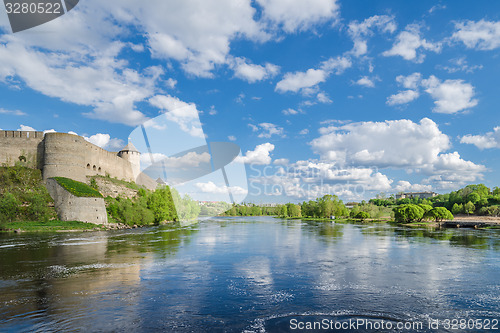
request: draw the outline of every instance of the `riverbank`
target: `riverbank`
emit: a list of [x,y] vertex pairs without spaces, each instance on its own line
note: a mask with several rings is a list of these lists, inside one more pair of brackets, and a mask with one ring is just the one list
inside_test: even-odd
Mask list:
[[99,225],[91,223],[87,223],[78,221],[68,221],[52,220],[46,222],[40,221],[36,222],[30,221],[19,221],[6,223],[0,231],[0,233],[10,233],[33,232],[84,232],[95,231],[118,230],[139,228],[137,225],[130,226],[120,223],[111,223],[104,225]]

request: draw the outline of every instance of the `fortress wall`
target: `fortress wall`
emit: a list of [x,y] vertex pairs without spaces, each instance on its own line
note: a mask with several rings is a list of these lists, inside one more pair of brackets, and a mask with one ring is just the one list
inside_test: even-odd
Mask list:
[[129,181],[135,181],[133,176],[131,164],[126,160],[118,156],[117,153],[109,152],[99,147],[87,142],[86,144],[85,167],[87,176],[98,175],[104,176],[108,174],[112,177]]
[[4,164],[8,166],[12,166],[19,161],[19,158],[22,154],[26,159],[26,163],[28,167],[37,168],[41,169],[43,164],[44,150],[44,136],[43,132],[27,131],[6,131],[0,130],[0,164]]
[[79,136],[63,133],[47,133],[45,137],[45,159],[43,169],[43,175],[44,179],[60,176],[69,178],[83,182],[87,182],[87,176],[101,175],[104,176],[108,174],[113,177],[130,181],[134,181],[131,165],[129,162],[117,156],[116,153],[109,152],[93,144],[88,142]]
[[60,185],[53,179],[47,179],[47,189],[54,200],[54,203],[59,219],[63,221],[79,221],[98,224],[107,224],[107,214],[104,199],[102,198],[86,197],[77,197],[70,193]]

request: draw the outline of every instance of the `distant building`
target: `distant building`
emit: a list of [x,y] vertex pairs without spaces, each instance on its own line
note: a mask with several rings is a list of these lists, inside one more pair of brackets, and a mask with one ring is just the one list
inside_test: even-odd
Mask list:
[[416,198],[425,199],[434,197],[438,195],[437,193],[433,192],[408,192],[406,193],[402,193],[396,194],[396,200],[408,198]]

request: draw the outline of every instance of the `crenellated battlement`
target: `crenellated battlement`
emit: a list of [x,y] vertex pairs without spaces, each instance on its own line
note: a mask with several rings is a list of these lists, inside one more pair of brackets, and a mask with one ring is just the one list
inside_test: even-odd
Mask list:
[[20,131],[4,130],[0,130],[0,138],[17,138],[38,139],[43,139],[44,137],[44,132],[38,131]]

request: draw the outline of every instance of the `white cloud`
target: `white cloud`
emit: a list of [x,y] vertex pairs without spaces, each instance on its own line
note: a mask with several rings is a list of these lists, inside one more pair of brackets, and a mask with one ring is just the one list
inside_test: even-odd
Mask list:
[[387,98],[387,105],[399,105],[408,103],[416,99],[420,96],[419,89],[420,87],[434,99],[435,106],[432,112],[451,114],[461,112],[478,105],[478,100],[474,99],[475,93],[474,87],[470,84],[466,83],[462,80],[447,80],[443,82],[433,75],[426,79],[422,79],[422,75],[417,72],[407,76],[400,75],[395,79],[398,83],[408,90],[398,92],[398,93]]
[[367,76],[364,76],[355,82],[358,85],[366,87],[373,88],[375,87],[375,85],[374,81]]
[[369,37],[373,35],[373,30],[376,29],[383,33],[393,33],[396,29],[396,24],[394,20],[394,17],[385,15],[376,15],[366,19],[360,23],[357,21],[353,21],[349,23],[348,28],[348,33],[352,39],[354,43],[351,53],[358,57],[367,53],[367,41]]
[[281,112],[285,115],[295,115],[299,113],[300,112],[296,110],[291,108],[289,108]]
[[385,56],[400,56],[407,60],[411,60],[417,62],[422,62],[426,56],[423,53],[417,54],[417,49],[422,49],[437,52],[441,51],[441,43],[432,43],[427,41],[421,37],[420,26],[413,24],[406,26],[405,31],[400,32],[396,39],[396,41],[391,49],[382,53]]
[[398,181],[397,185],[392,189],[396,192],[421,192],[432,191],[432,186],[430,185],[416,184],[411,184],[410,182],[406,181]]
[[244,189],[243,188],[238,186],[234,186],[228,187],[224,185],[222,186],[218,186],[214,183],[211,181],[209,181],[205,183],[196,183],[195,185],[200,191],[204,193],[219,194],[226,194],[230,191],[233,195],[244,195],[248,193],[248,190]]
[[371,168],[360,168],[354,167],[344,168],[340,167],[335,163],[324,162],[315,160],[301,160],[287,165],[286,168],[281,167],[272,175],[254,178],[250,178],[251,183],[260,184],[264,189],[264,195],[276,195],[276,193],[299,199],[308,199],[320,197],[327,194],[334,194],[349,199],[362,199],[366,191],[385,191],[390,190],[392,181],[385,175]]
[[451,38],[452,40],[461,41],[468,48],[483,50],[492,50],[500,47],[500,22],[486,21],[482,19],[478,22],[470,21],[455,22],[455,29],[456,29]]
[[320,69],[309,69],[305,72],[286,73],[283,79],[277,83],[275,90],[279,92],[297,92],[301,90],[301,89],[313,87],[326,80],[327,74],[324,70]]
[[436,68],[445,70],[449,73],[455,73],[461,71],[467,73],[472,73],[483,68],[483,65],[469,65],[465,57],[459,57],[461,58],[457,58],[449,60],[449,61],[451,65],[446,66],[440,65],[436,66]]
[[[65,63],[65,56],[59,53],[45,53],[36,51],[16,42],[12,42],[5,44],[0,44],[0,81],[4,81],[9,77],[15,76],[21,79],[31,88],[51,97],[55,97],[67,102],[94,107],[94,111],[86,115],[95,118],[132,125],[136,125],[146,119],[142,113],[134,108],[136,103],[151,95],[156,81],[161,74],[161,70],[156,70],[154,74],[141,73],[125,68],[125,63],[116,61],[112,57],[103,55],[102,58],[90,60],[86,65],[78,65],[69,62]],[[115,43],[114,52],[119,50]]]
[[307,128],[302,130],[298,133],[301,135],[307,135],[309,132],[309,128],[308,130]]
[[270,143],[265,143],[260,145],[259,145],[252,151],[247,151],[245,155],[236,157],[235,160],[237,162],[249,164],[264,165],[270,164],[272,159],[271,158],[270,153],[274,150],[275,146]]
[[262,130],[262,132],[257,136],[260,138],[269,138],[274,135],[281,136],[279,137],[284,137],[284,129],[281,127],[271,123],[260,123],[259,125]]
[[[112,137],[108,134],[98,133],[89,137],[83,136],[84,139],[89,142],[97,146],[110,151],[120,151],[123,147],[124,149],[125,144],[123,140],[115,138],[110,138]],[[73,132],[72,132],[68,134],[71,134],[78,135],[77,133]]]
[[287,165],[289,162],[289,160],[285,158],[280,158],[282,159],[276,159],[273,163],[273,164],[278,165]]
[[422,85],[435,101],[434,103],[436,106],[432,111],[439,113],[453,114],[473,107],[478,104],[478,100],[473,98],[475,94],[474,88],[471,84],[466,83],[462,80],[447,80],[442,82],[434,76],[430,76],[429,79],[422,81]]
[[440,131],[436,123],[425,117],[418,124],[408,120],[399,120],[380,122],[362,122],[349,124],[337,127],[333,126],[320,128],[320,137],[313,140],[311,144],[315,152],[319,154],[323,160],[337,163],[341,166],[346,165],[362,166],[367,165],[383,168],[402,168],[430,175],[429,180],[433,180],[432,176],[442,175],[443,179],[454,179],[461,184],[466,179],[473,180],[481,178],[486,167],[462,159],[457,152],[445,153],[451,146],[449,137]]
[[33,127],[21,124],[19,129],[16,131],[36,131]]
[[412,90],[404,90],[406,91],[401,91],[394,95],[389,96],[386,103],[391,106],[405,104],[410,102],[418,98],[420,94],[416,91]]
[[235,58],[231,66],[233,69],[236,77],[245,80],[250,83],[254,83],[260,81],[273,77],[278,74],[280,67],[270,63],[266,63],[264,66],[247,63],[247,60],[244,58]]
[[230,135],[229,137],[228,135],[228,139],[231,141],[235,141],[238,139],[234,136]]
[[318,93],[316,97],[317,97],[318,102],[325,104],[329,104],[333,102],[332,101],[326,93],[321,92],[319,93]]
[[492,132],[488,132],[484,135],[473,135],[469,134],[462,137],[460,141],[462,143],[475,145],[478,148],[482,150],[485,149],[496,148],[500,148],[500,127],[495,127]]
[[288,33],[310,29],[314,25],[337,19],[339,7],[335,0],[257,0],[257,3],[263,8],[264,18],[269,21],[274,25],[280,26],[284,31]]
[[396,81],[400,84],[405,88],[410,89],[416,89],[419,87],[422,77],[421,73],[416,72],[412,74],[407,76],[400,75],[396,77]]
[[0,114],[9,115],[20,116],[24,116],[27,114],[19,110],[8,110],[1,108],[0,109]]
[[194,137],[204,138],[204,134],[199,121],[199,112],[194,103],[187,103],[169,95],[157,95],[149,99],[149,103],[165,112],[167,119],[178,124],[180,129]]
[[322,62],[319,69],[309,69],[305,72],[286,73],[281,81],[276,84],[275,90],[282,93],[290,91],[295,93],[300,92],[304,94],[310,94],[311,92],[315,92],[318,84],[325,81],[333,73],[340,76],[347,68],[352,66],[351,60],[345,57],[337,57],[335,58],[331,58],[326,61]]

